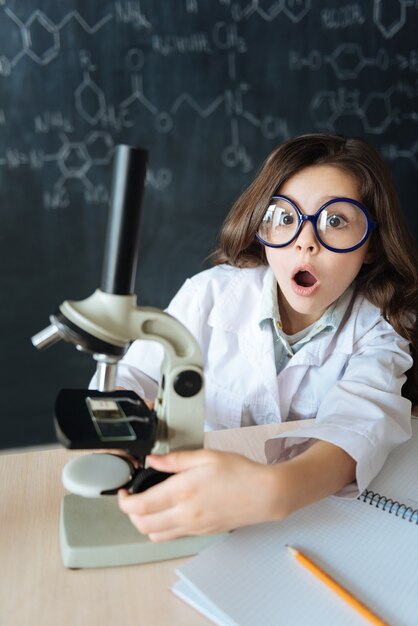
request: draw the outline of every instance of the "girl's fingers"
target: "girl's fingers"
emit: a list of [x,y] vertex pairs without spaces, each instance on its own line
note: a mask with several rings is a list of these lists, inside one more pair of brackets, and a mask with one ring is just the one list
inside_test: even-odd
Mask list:
[[172,452],[165,455],[148,455],[147,460],[148,465],[157,470],[174,473],[179,472],[197,467],[208,462],[210,458],[210,451],[205,450],[182,451]]
[[154,514],[143,516],[133,514],[129,516],[131,521],[134,525],[142,534],[149,535],[154,534],[180,532],[178,525],[175,521],[175,513],[172,508],[167,510],[156,514]]
[[130,494],[125,490],[120,490],[118,494],[119,500],[119,506],[123,512],[130,514],[147,515],[168,509],[176,505],[180,498],[180,495],[175,485],[173,486],[173,480],[177,477],[171,477],[160,483],[139,494]]
[[162,532],[154,533],[149,533],[149,538],[151,541],[156,543],[161,542],[168,541],[182,537],[188,534],[186,530],[179,528],[179,529]]

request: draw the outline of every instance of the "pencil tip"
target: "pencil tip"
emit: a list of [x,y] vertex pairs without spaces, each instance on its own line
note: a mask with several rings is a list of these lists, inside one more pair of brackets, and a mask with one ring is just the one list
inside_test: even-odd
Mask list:
[[291,546],[287,544],[286,545],[287,549],[293,554],[296,554],[297,552],[297,550]]

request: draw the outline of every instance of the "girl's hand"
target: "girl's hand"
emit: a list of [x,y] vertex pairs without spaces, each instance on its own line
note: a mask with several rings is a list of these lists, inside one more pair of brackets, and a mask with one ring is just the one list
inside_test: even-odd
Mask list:
[[149,535],[152,541],[164,541],[187,535],[197,535],[230,530],[241,526],[279,518],[273,508],[277,487],[274,468],[254,462],[240,455],[209,450],[175,452],[164,455],[151,455],[147,457],[149,466],[161,471],[177,474],[140,494],[131,495],[125,490],[119,490],[119,505],[122,511],[128,514],[135,527],[143,534]]

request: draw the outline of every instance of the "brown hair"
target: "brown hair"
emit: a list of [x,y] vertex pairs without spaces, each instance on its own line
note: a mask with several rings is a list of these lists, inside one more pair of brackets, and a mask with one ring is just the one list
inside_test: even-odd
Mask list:
[[224,263],[238,267],[254,267],[267,263],[263,246],[256,240],[255,235],[271,197],[286,180],[305,167],[323,164],[336,165],[354,175],[359,184],[360,200],[367,208],[371,216],[378,224],[371,236],[370,248],[374,261],[362,267],[356,281],[357,290],[363,293],[367,299],[381,310],[384,317],[396,331],[410,342],[414,364],[407,374],[407,381],[401,391],[414,404],[418,404],[418,253],[415,242],[407,230],[389,169],[377,151],[362,139],[329,134],[307,134],[290,140],[280,145],[269,155],[255,179],[234,204],[225,221],[219,235],[219,245],[211,257],[213,265]]

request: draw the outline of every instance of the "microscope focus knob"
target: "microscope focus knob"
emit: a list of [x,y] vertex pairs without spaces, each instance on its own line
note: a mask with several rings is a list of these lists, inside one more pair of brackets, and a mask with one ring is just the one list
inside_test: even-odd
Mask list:
[[140,468],[137,472],[134,478],[130,487],[132,493],[140,493],[161,482],[174,474],[169,473],[161,472],[152,468]]
[[203,384],[202,377],[199,373],[193,370],[184,370],[175,377],[173,384],[175,392],[182,397],[192,397],[196,395],[201,389]]

